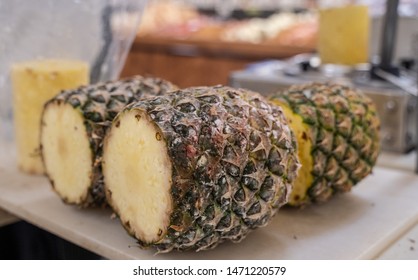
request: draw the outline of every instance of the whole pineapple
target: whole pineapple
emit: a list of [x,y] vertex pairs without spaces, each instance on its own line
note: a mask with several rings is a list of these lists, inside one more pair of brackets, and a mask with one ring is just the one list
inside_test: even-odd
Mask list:
[[79,205],[83,207],[92,206],[105,206],[106,202],[103,186],[102,165],[102,151],[103,139],[113,119],[127,104],[145,97],[164,94],[169,91],[177,89],[173,84],[158,78],[136,76],[132,78],[118,81],[80,87],[76,89],[63,91],[45,104],[42,117],[41,130],[41,152],[46,173],[54,189],[62,199],[66,203]]
[[252,92],[218,86],[183,89],[166,95],[140,101],[127,107],[115,119],[105,139],[103,154],[103,170],[107,200],[128,232],[139,240],[139,244],[144,247],[154,247],[161,252],[176,250],[202,250],[212,248],[224,240],[240,241],[253,229],[266,225],[280,206],[286,203],[299,165],[296,153],[296,142],[279,107],[270,104],[260,95]]
[[283,92],[274,95],[270,98],[272,102],[282,107],[290,126],[295,134],[298,142],[298,156],[302,165],[292,191],[289,203],[291,205],[298,206],[313,202],[323,202],[328,200],[334,193],[347,192],[351,190],[352,186],[371,173],[379,152],[379,130],[380,124],[375,107],[370,99],[362,93],[346,86],[314,83],[305,85],[293,86]]

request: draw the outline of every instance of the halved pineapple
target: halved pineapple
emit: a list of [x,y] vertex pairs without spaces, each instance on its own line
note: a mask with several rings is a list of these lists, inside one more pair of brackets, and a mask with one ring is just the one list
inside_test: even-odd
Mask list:
[[103,186],[102,163],[102,149],[104,137],[114,117],[128,104],[134,101],[151,96],[160,95],[178,88],[168,82],[158,78],[136,76],[132,78],[119,81],[81,87],[73,90],[64,91],[51,100],[45,105],[42,118],[41,133],[41,149],[46,173],[58,194],[66,203],[79,205],[83,207],[94,206],[107,206]]
[[380,123],[376,108],[371,99],[360,91],[342,85],[313,83],[293,86],[282,92],[277,93],[270,98],[271,102],[281,106],[291,127],[297,138],[299,159],[302,165],[289,201],[290,205],[299,206],[313,202],[324,202],[330,199],[334,194],[350,191],[353,186],[370,174],[379,154],[379,135]]
[[109,199],[118,203],[112,203],[116,212],[121,214],[121,222],[135,235],[146,243],[158,242],[162,234],[169,225],[173,204],[170,193],[172,182],[172,165],[165,142],[162,138],[163,134],[159,128],[153,124],[150,118],[145,112],[138,110],[131,110],[123,113],[118,119],[109,136],[104,155],[104,171],[106,175],[107,192]]
[[93,162],[94,158],[91,150],[87,131],[84,122],[85,120],[80,110],[76,110],[69,104],[62,102],[54,102],[49,105],[43,116],[43,127],[41,137],[44,164],[47,168],[47,172],[54,189],[65,202],[80,204],[87,199],[89,188],[91,183]]
[[253,92],[219,86],[184,89],[162,96],[140,101],[127,107],[115,119],[104,141],[103,156],[103,170],[107,199],[127,231],[139,240],[140,245],[146,247],[151,246],[162,252],[174,250],[201,250],[213,248],[224,240],[240,241],[252,230],[267,224],[280,206],[287,202],[293,180],[299,166],[296,154],[296,143],[279,107],[270,104],[260,95]]
[[291,109],[286,105],[282,103],[277,102],[281,107],[289,123],[289,125],[294,134],[296,138],[297,144],[298,149],[297,150],[299,161],[302,167],[298,170],[298,175],[294,181],[292,191],[290,195],[289,202],[290,205],[297,205],[301,201],[305,201],[308,199],[306,197],[308,193],[307,190],[312,183],[314,179],[312,174],[313,164],[313,159],[311,155],[312,147],[312,139],[308,136],[309,126],[303,122],[302,117],[298,115],[293,113]]

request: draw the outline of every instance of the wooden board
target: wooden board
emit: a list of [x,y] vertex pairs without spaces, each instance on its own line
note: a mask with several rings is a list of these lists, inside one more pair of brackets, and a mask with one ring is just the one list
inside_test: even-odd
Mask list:
[[407,172],[380,167],[374,168],[374,173],[359,184],[352,193],[338,196],[328,203],[300,209],[281,209],[269,225],[253,232],[243,241],[237,245],[227,241],[211,251],[161,254],[155,255],[155,250],[143,250],[137,247],[135,240],[127,235],[117,219],[111,219],[111,209],[81,209],[63,204],[44,177],[24,175],[16,169],[12,148],[0,150],[0,207],[23,219],[102,256],[111,259],[358,259],[372,259],[379,256],[418,222],[418,176]]

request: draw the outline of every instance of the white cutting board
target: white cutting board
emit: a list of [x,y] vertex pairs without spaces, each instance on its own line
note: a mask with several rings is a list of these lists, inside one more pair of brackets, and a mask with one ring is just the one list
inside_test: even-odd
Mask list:
[[324,205],[313,205],[304,209],[294,209],[290,208],[280,209],[277,216],[265,227],[250,233],[247,238],[237,245],[227,241],[211,251],[197,252],[178,252],[155,255],[155,250],[143,250],[137,247],[135,240],[127,235],[117,219],[110,219],[111,211],[100,209],[81,209],[63,204],[44,177],[23,175],[15,167],[15,162],[12,153],[1,153],[0,172],[0,207],[17,216],[98,254],[110,259],[358,259],[369,259],[376,258],[418,222],[418,176],[407,172],[380,167],[376,167],[373,173],[354,188],[351,193],[338,196]]

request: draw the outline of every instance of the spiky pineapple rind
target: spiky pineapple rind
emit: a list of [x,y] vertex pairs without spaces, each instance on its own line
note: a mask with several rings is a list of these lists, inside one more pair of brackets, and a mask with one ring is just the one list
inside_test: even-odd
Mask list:
[[[278,208],[287,202],[293,180],[299,167],[296,155],[295,140],[279,108],[268,104],[266,100],[256,93],[219,86],[191,88],[178,91],[169,95],[157,97],[130,105],[124,110],[144,110],[162,132],[173,167],[171,195],[174,209],[170,215],[170,224],[164,231],[163,237],[156,242],[144,242],[140,236],[135,236],[142,247],[154,247],[160,252],[167,252],[173,250],[201,250],[213,248],[224,240],[239,242],[253,229],[266,225]],[[123,225],[131,233],[136,231]],[[114,187],[106,183],[106,189]],[[125,213],[117,213],[120,217]],[[117,203],[110,199],[111,204]]]
[[379,151],[379,134],[380,124],[376,109],[371,99],[359,91],[346,86],[340,85],[312,83],[304,85],[292,86],[288,90],[272,96],[271,100],[281,102],[290,108],[295,115],[301,116],[304,122],[308,137],[312,144],[311,155],[314,163],[311,174],[313,178],[312,184],[307,187],[307,198],[302,201],[293,201],[292,205],[301,205],[312,202],[323,202],[329,200],[334,193],[347,192],[356,184],[370,173],[377,159]]
[[[64,203],[75,204],[83,208],[92,207],[106,207],[107,203],[104,188],[102,169],[102,158],[103,140],[115,116],[128,104],[146,97],[164,94],[167,92],[178,89],[178,87],[169,82],[159,78],[153,77],[149,77],[135,76],[135,77],[124,79],[119,81],[102,83],[92,85],[82,86],[76,89],[63,91],[45,104],[44,111],[48,108],[49,104],[62,102],[70,104],[76,111],[81,112],[84,118],[84,123],[90,144],[90,148],[94,158],[91,174],[91,183],[88,188],[88,195],[81,201],[73,201],[63,198]],[[54,178],[49,178],[51,182]]]

